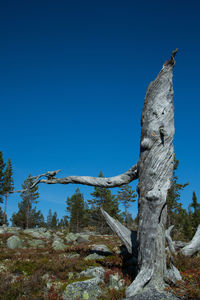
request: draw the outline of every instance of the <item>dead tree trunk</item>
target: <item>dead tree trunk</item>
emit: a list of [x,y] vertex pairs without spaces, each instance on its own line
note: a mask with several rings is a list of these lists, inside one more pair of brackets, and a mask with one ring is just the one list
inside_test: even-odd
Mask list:
[[[173,171],[174,152],[173,148],[174,124],[173,87],[172,83],[174,60],[175,50],[172,54],[171,59],[164,63],[163,67],[155,80],[151,82],[147,90],[141,120],[142,129],[140,147],[140,155],[138,163],[122,174],[111,178],[104,178],[84,176],[70,176],[63,178],[56,178],[58,171],[48,172],[34,177],[35,181],[32,187],[40,183],[53,184],[67,184],[71,183],[110,188],[127,184],[135,179],[139,178],[138,188],[139,200],[138,206],[139,216],[138,236],[139,250],[138,263],[139,261],[139,272],[136,278],[128,288],[126,293],[127,297],[134,296],[145,289],[152,288],[158,291],[162,291],[164,287],[164,276],[166,272],[165,243],[165,228],[167,212],[166,201],[167,192],[170,187]],[[115,230],[125,243],[131,253],[134,251],[131,239],[131,232],[124,226],[115,221],[105,213],[104,215],[113,230]],[[41,178],[46,176],[46,180]]]
[[173,55],[171,60],[166,62],[155,80],[148,87],[145,99],[141,122],[142,128],[140,148],[140,156],[138,164],[138,170],[139,182],[137,188],[139,196],[138,210],[139,216],[138,236],[139,248],[139,255],[138,259],[139,269],[139,274],[127,291],[127,296],[132,296],[139,292],[139,290],[145,286],[153,286],[160,289],[165,285],[163,280],[166,268],[165,249],[165,228],[167,213],[166,200],[167,192],[170,186],[173,173],[173,169],[174,151],[173,147],[174,125],[173,87],[172,80],[173,74],[174,60]]

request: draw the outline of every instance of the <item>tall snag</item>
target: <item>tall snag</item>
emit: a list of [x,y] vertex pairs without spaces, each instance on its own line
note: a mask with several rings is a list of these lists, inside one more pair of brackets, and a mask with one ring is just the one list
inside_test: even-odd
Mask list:
[[[114,177],[104,178],[85,176],[70,176],[62,178],[56,178],[57,174],[60,170],[48,172],[34,177],[35,181],[32,187],[40,183],[53,184],[66,184],[70,183],[112,188],[120,186],[139,178],[139,182],[137,188],[139,196],[138,206],[139,216],[138,236],[139,250],[138,260],[139,266],[139,273],[133,282],[128,288],[126,293],[127,297],[133,296],[141,292],[144,288],[152,287],[158,291],[162,291],[164,287],[164,277],[166,273],[165,240],[165,226],[167,213],[166,200],[167,192],[170,186],[173,173],[174,150],[173,150],[174,122],[173,89],[172,76],[173,78],[174,57],[177,50],[172,52],[171,59],[165,62],[160,72],[157,77],[148,87],[145,99],[141,122],[142,128],[140,148],[140,155],[138,163],[122,174]],[[101,210],[111,227],[125,243],[129,251],[135,253],[131,232],[118,222],[111,218]]]

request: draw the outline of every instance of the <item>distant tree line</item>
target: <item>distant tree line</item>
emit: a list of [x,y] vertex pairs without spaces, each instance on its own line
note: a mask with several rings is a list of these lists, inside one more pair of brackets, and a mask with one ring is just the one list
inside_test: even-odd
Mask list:
[[[119,188],[117,195],[113,195],[110,189],[106,188],[95,187],[91,194],[92,198],[86,200],[78,187],[74,194],[66,199],[66,214],[59,220],[56,212],[52,212],[50,208],[45,222],[42,212],[36,208],[39,196],[38,185],[31,189],[30,186],[34,183],[30,173],[22,185],[22,190],[26,190],[20,194],[21,200],[18,204],[18,211],[12,215],[11,220],[13,226],[18,226],[22,228],[47,227],[52,229],[68,227],[70,231],[76,232],[80,231],[84,228],[92,228],[101,233],[111,233],[110,229],[100,212],[99,208],[101,207],[112,216],[130,228],[135,220],[137,224],[137,216],[134,221],[129,211],[130,205],[136,201],[137,195],[130,185],[125,185]],[[168,213],[167,226],[174,225],[174,239],[186,240],[190,240],[194,234],[200,221],[200,203],[198,203],[196,193],[193,191],[192,200],[187,209],[184,209],[180,201],[181,191],[190,183],[180,184],[176,173],[179,163],[178,159],[174,159],[174,167],[173,182],[168,194],[167,201]],[[3,155],[0,150],[0,203],[3,204],[4,209],[0,208],[0,225],[4,224],[8,224],[7,215],[6,211],[8,198],[10,194],[14,189],[13,173],[11,161],[9,158],[6,164],[3,159]],[[103,177],[102,170],[98,177]],[[119,207],[121,203],[122,211]]]

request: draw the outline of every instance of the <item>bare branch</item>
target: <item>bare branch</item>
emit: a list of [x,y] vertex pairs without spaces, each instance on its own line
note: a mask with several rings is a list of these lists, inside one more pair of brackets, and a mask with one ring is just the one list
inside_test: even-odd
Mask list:
[[200,250],[200,225],[199,225],[193,238],[190,243],[183,248],[182,249],[181,251],[184,256],[190,256],[194,254],[198,251]]
[[167,241],[169,248],[170,251],[172,255],[176,255],[177,254],[173,243],[172,239],[170,235],[172,228],[173,230],[174,225],[170,226],[165,232],[165,237]]
[[120,175],[112,177],[105,178],[86,176],[69,176],[62,178],[58,178],[40,179],[36,182],[34,183],[32,187],[39,183],[52,184],[68,184],[70,183],[75,184],[79,184],[91,186],[102,187],[110,188],[114,187],[118,187],[122,185],[127,184],[134,180],[138,178],[137,165],[137,164],[133,166],[128,170],[128,171]]

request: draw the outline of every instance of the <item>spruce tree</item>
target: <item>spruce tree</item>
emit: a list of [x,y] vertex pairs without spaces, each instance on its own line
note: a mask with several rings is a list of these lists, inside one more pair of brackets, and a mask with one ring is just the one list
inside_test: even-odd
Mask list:
[[29,175],[22,185],[23,190],[26,190],[21,193],[21,195],[22,201],[18,204],[19,210],[18,212],[13,214],[12,217],[11,222],[12,220],[13,225],[22,227],[23,228],[30,228],[38,226],[43,226],[44,224],[44,218],[41,212],[40,211],[36,211],[36,207],[33,207],[33,205],[38,203],[39,202],[35,199],[38,199],[39,195],[38,190],[38,186],[36,186],[30,189],[33,183],[33,178],[32,180],[31,175]]
[[81,228],[85,226],[85,218],[84,201],[83,194],[81,194],[79,188],[77,188],[75,192],[72,196],[67,198],[66,205],[67,203],[67,211],[69,212],[70,216],[70,220],[69,224],[70,228],[71,231],[76,232],[80,231]]
[[5,200],[4,213],[3,222],[6,223],[6,214],[7,204],[7,200],[9,193],[13,191],[14,189],[14,187],[13,174],[11,161],[9,158],[8,160],[4,174],[3,191],[4,197],[5,195]]
[[176,228],[181,231],[183,226],[184,219],[183,216],[184,216],[186,211],[182,208],[182,204],[178,201],[180,201],[180,196],[181,192],[189,183],[182,184],[178,183],[178,178],[176,174],[177,169],[179,164],[179,162],[175,157],[174,159],[174,164],[173,179],[171,187],[168,191],[167,200],[168,215],[167,218],[167,227],[171,226],[172,225],[176,225]]
[[129,184],[122,186],[118,192],[117,198],[124,206],[125,226],[126,225],[127,227],[128,223],[128,209],[132,203],[136,201],[136,199],[135,199],[137,196],[135,192]]

